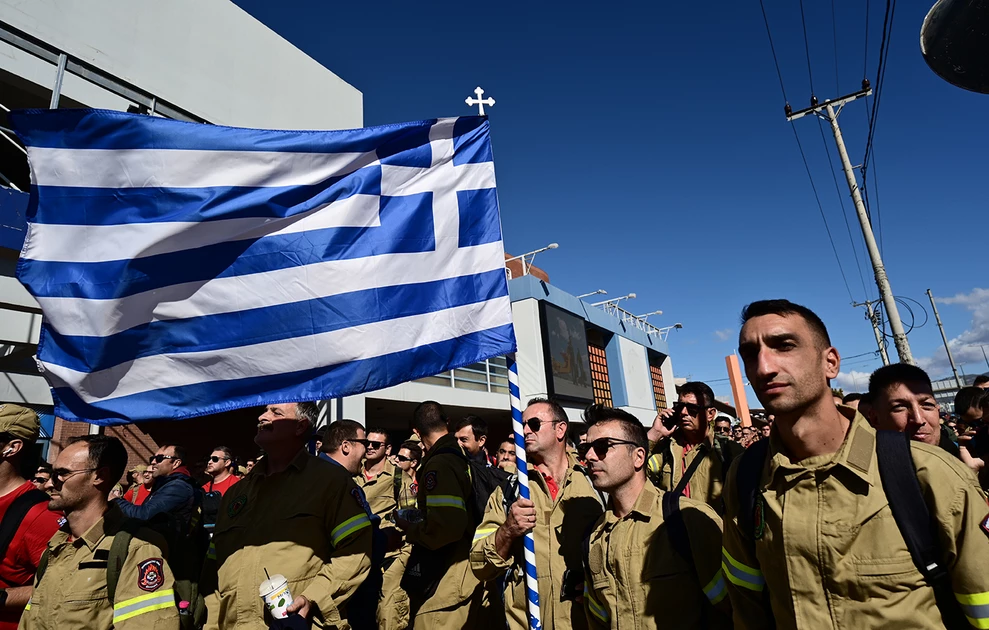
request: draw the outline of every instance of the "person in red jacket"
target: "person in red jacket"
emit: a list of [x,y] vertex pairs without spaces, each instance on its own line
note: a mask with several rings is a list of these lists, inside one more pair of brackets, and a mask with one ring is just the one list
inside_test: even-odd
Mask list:
[[40,429],[39,417],[33,410],[11,404],[2,404],[0,408],[0,531],[13,527],[13,536],[5,549],[0,550],[0,630],[15,630],[33,591],[32,583],[40,559],[49,541],[58,529],[62,514],[48,511],[49,496],[37,489],[33,482],[24,478],[20,472],[31,446],[37,441]]
[[135,505],[142,505],[150,494],[154,479],[152,470],[146,466],[137,466],[138,472],[137,478],[138,482],[130,489],[125,493],[124,498]]
[[202,486],[204,492],[218,491],[221,496],[232,486],[240,480],[233,472],[235,464],[230,449],[224,446],[217,446],[213,450],[206,467],[206,472],[213,478]]

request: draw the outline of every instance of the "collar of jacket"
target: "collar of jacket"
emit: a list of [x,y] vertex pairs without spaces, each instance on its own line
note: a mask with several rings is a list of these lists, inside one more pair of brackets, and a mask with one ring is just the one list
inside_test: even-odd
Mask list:
[[784,447],[777,431],[771,432],[767,463],[768,475],[764,477],[772,483],[778,474],[788,483],[809,472],[821,468],[836,466],[846,470],[869,485],[874,485],[873,474],[876,468],[875,454],[876,432],[859,412],[849,407],[838,407],[839,412],[851,421],[842,444],[834,454],[815,456],[794,463],[784,451]]
[[187,480],[191,482],[192,478],[188,469],[184,466],[174,469],[172,473],[164,477],[160,477],[155,479],[152,485],[152,492],[175,480],[182,479]]

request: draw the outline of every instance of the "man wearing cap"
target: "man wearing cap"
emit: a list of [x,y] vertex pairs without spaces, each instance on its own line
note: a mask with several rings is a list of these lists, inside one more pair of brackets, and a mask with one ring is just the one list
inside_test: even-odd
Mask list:
[[14,531],[7,548],[0,550],[0,630],[12,630],[16,628],[23,611],[31,596],[33,578],[42,554],[46,548],[48,541],[58,529],[61,514],[49,512],[47,506],[49,499],[47,494],[35,488],[33,482],[22,477],[20,471],[25,458],[30,457],[29,449],[39,437],[40,425],[38,415],[32,410],[12,404],[0,405],[0,532]]

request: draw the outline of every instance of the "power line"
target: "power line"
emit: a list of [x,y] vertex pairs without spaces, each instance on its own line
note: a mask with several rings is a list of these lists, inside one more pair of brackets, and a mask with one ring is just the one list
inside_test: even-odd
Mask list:
[[834,0],[831,0],[832,25],[833,41],[834,63],[835,73],[836,95],[841,93],[839,77],[839,69],[837,47],[837,34],[835,4]]
[[867,77],[868,52],[869,32],[870,2],[870,0],[866,0],[865,7],[866,7],[865,14],[865,37],[863,61],[863,77]]
[[768,38],[781,90],[785,103],[789,103],[788,102],[778,60],[776,53],[764,4],[764,0],[760,0],[760,4]]
[[809,47],[809,41],[807,32],[803,0],[800,0],[800,9],[803,31],[806,57],[809,80],[812,98],[813,99],[815,93],[812,74]]
[[[873,150],[874,137],[877,126],[878,114],[882,96],[885,74],[888,67],[888,53],[891,42],[892,29],[895,12],[896,0],[887,0],[876,77],[875,95],[873,99],[872,110],[869,120],[867,140],[861,169],[865,194],[865,202],[870,221],[872,220],[871,206],[868,191],[868,169],[871,164],[875,170],[875,158]],[[880,251],[882,251],[883,237],[881,227],[881,210],[879,202],[878,182],[875,176],[873,186],[876,192],[876,221],[879,240]]]

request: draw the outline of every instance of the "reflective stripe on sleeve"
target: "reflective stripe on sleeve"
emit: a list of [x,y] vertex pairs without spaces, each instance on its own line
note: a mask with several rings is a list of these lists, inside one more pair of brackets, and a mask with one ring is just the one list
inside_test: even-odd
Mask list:
[[590,591],[585,590],[585,595],[587,599],[588,607],[589,611],[600,621],[605,624],[609,624],[609,615],[607,610],[591,595]]
[[653,473],[660,473],[662,461],[660,455],[657,454],[650,457],[647,462],[648,470]]
[[748,589],[753,591],[760,592],[765,589],[765,580],[761,571],[757,569],[750,567],[736,560],[723,547],[723,558],[722,567],[724,576],[731,582],[737,586]]
[[207,559],[216,560],[216,548],[214,542],[210,542],[210,543],[206,557]]
[[989,592],[972,594],[961,594],[955,593],[956,598],[960,604],[966,617],[971,625],[976,628],[983,629],[989,629]]
[[31,608],[31,599],[29,599],[29,600],[25,606],[24,610],[25,612],[30,610]]
[[473,541],[476,542],[487,537],[497,531],[497,528],[486,528],[482,529],[476,529],[474,536]]
[[331,531],[332,545],[337,546],[344,539],[352,534],[371,525],[370,519],[365,512],[347,520],[341,523]]
[[462,510],[466,512],[466,505],[464,499],[460,497],[452,495],[431,495],[426,497],[426,503],[427,507],[450,507]]
[[709,583],[704,588],[705,595],[712,604],[716,604],[723,600],[727,594],[726,583],[725,585],[723,569],[719,569]]
[[174,593],[172,589],[168,589],[126,600],[115,604],[114,609],[113,623],[117,624],[142,614],[175,606]]

